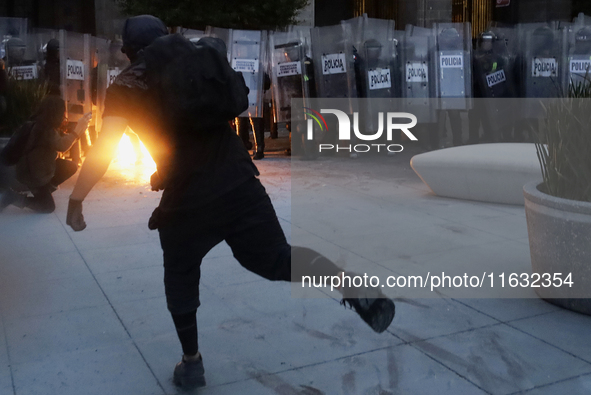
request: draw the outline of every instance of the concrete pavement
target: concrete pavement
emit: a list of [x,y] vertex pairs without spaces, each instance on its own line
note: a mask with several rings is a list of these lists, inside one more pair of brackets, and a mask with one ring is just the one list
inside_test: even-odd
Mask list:
[[[389,290],[397,300],[397,315],[388,331],[378,336],[353,312],[342,307],[324,291],[311,289],[300,299],[301,286],[268,282],[241,268],[225,242],[210,251],[202,266],[202,304],[198,313],[198,326],[208,385],[196,394],[485,394],[586,394],[591,392],[591,342],[588,335],[591,318],[554,307],[527,290],[486,299],[475,292],[467,298],[450,297],[446,289],[419,300],[408,290]],[[65,210],[74,180],[70,180],[55,193],[57,212],[44,216],[9,207],[0,216],[0,395],[65,394],[177,394],[170,377],[182,353],[165,302],[162,279],[162,261],[157,232],[148,231],[147,221],[160,196],[146,185],[148,169],[115,164],[83,205],[88,228],[76,234],[65,223]],[[434,197],[409,167],[410,151],[394,157],[348,159],[335,157],[307,163],[273,155],[257,163],[284,230],[293,243],[317,249],[349,270],[374,273],[380,278],[436,270],[484,268],[492,272],[529,270],[529,248],[523,207],[477,203]]]

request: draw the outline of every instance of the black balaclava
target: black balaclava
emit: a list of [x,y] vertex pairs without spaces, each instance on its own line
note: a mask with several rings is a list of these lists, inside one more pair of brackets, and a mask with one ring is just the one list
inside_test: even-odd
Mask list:
[[141,15],[139,16],[131,17],[126,20],[123,30],[123,46],[121,50],[124,53],[129,57],[131,61],[134,61],[139,51],[143,49],[154,41],[155,39],[168,34],[168,31],[164,23],[159,19],[150,15]]

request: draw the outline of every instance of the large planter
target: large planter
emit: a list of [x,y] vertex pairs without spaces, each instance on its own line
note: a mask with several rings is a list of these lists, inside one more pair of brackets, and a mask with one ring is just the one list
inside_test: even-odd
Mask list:
[[524,187],[525,206],[532,265],[532,272],[541,274],[548,273],[554,278],[555,273],[561,273],[560,277],[564,280],[570,272],[573,283],[572,286],[533,288],[541,298],[557,305],[572,310],[591,315],[591,203],[570,200],[554,197],[544,193],[540,190],[543,186],[537,182],[529,182]]

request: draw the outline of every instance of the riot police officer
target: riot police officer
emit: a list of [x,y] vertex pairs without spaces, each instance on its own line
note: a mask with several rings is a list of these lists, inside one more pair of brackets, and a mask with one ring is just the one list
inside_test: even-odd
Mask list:
[[575,89],[579,88],[579,89],[589,85],[590,81],[591,67],[591,27],[584,27],[576,31],[574,39],[574,43],[569,60],[569,64],[568,81],[571,87]]
[[513,63],[508,55],[503,41],[498,39],[493,32],[488,31],[480,34],[478,41],[480,46],[475,50],[473,58],[474,99],[474,106],[469,115],[469,144],[474,144],[480,141],[479,129],[481,124],[483,129],[485,142],[497,142],[501,137],[501,133],[505,133],[504,140],[509,138],[508,133],[512,128],[515,101],[509,99],[517,97],[513,77]]

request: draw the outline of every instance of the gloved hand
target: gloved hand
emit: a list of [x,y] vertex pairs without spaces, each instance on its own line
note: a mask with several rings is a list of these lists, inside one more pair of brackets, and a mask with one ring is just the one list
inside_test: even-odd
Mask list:
[[156,192],[164,189],[164,183],[160,177],[158,171],[157,171],[152,174],[150,178],[151,190]]
[[75,128],[74,132],[79,136],[83,134],[85,132],[92,117],[92,113],[88,112],[83,115],[79,120]]
[[70,226],[75,231],[81,231],[85,229],[86,225],[82,212],[82,201],[76,200],[70,198],[67,213],[66,224]]
[[160,221],[160,216],[161,212],[158,206],[153,212],[149,220],[148,224],[148,228],[151,230],[155,230],[159,228],[161,220]]

